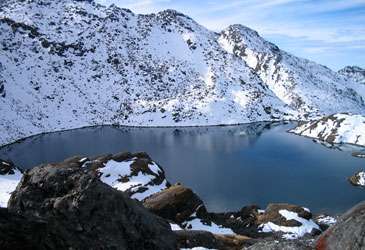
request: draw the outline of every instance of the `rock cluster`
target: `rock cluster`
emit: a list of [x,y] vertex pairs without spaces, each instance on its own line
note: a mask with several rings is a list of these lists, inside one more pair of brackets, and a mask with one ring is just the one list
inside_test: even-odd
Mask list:
[[[279,203],[269,204],[265,210],[261,210],[256,206],[247,206],[236,212],[214,213],[207,211],[203,201],[190,189],[180,184],[168,185],[161,190],[149,187],[155,183],[159,188],[161,183],[168,183],[161,168],[145,153],[120,153],[113,155],[105,155],[91,158],[75,156],[58,163],[40,165],[24,173],[20,182],[11,196],[7,208],[0,208],[0,249],[173,249],[203,247],[213,249],[296,249],[300,250],[315,249],[361,249],[365,241],[363,237],[365,203],[359,204],[340,218],[338,223],[330,216],[318,216],[314,218],[308,209],[295,205]],[[130,186],[129,179],[144,176],[147,181]],[[109,177],[105,177],[103,171],[111,161],[115,163]],[[103,178],[111,178],[119,175],[117,184],[105,182]],[[10,170],[3,166],[1,170],[9,174]],[[316,242],[312,240],[325,229]],[[141,196],[130,198],[137,194],[143,194],[143,199],[138,200]]]

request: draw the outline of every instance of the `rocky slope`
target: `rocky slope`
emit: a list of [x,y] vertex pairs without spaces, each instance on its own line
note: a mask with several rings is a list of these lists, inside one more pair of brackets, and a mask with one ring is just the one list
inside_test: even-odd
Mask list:
[[306,122],[289,131],[296,134],[313,138],[317,138],[321,140],[332,144],[335,143],[348,143],[357,145],[361,146],[365,146],[365,116],[360,115],[342,114],[337,114],[328,116],[321,118],[317,120]]
[[[355,106],[362,104],[365,93],[361,92],[357,94],[358,86],[349,80],[345,79],[328,68],[308,60],[296,57],[286,52],[281,50],[275,45],[265,40],[259,36],[257,32],[247,27],[240,25],[233,25],[222,31],[219,41],[223,48],[230,53],[244,60],[247,64],[280,99],[294,109],[307,116],[336,113],[336,110],[347,110],[348,112],[361,113],[365,112]],[[344,102],[342,98],[346,98]]]
[[126,9],[122,9],[115,6],[105,7],[89,1],[64,0],[60,1],[42,0],[14,1],[8,0],[0,5],[0,30],[2,38],[0,45],[0,145],[37,133],[101,124],[117,124],[143,126],[172,126],[230,124],[256,121],[286,119],[302,119],[309,116],[342,112],[364,113],[363,92],[357,93],[351,82],[325,67],[289,54],[262,39],[257,33],[243,26],[234,25],[219,33],[211,32],[183,14],[170,10],[148,15],[137,15]]
[[356,82],[363,84],[365,84],[365,69],[362,68],[357,66],[347,66],[337,72],[355,81]]

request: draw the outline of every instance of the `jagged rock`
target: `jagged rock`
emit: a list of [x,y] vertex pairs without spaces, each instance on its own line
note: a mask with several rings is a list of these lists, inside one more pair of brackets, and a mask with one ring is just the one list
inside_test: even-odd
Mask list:
[[174,185],[166,189],[153,195],[146,199],[143,203],[144,206],[154,213],[164,218],[171,220],[175,222],[180,223],[184,221],[197,210],[197,208],[204,204],[201,200],[192,190],[181,185]]
[[232,229],[233,232],[237,234],[246,235],[250,237],[261,237],[262,235],[258,230],[257,218],[259,214],[258,211],[259,207],[255,205],[250,205],[252,206],[247,206],[243,207],[240,211],[236,212],[215,213],[211,213],[205,212],[199,214],[197,211],[197,216],[204,219],[206,221],[211,221],[215,223],[224,227]]
[[347,66],[337,72],[351,79],[356,82],[363,84],[365,84],[365,69],[362,68],[357,66]]
[[308,209],[299,206],[282,203],[276,204],[269,204],[267,208],[264,213],[260,214],[258,217],[259,231],[263,233],[267,233],[276,235],[285,239],[293,239],[300,238],[307,235],[316,235],[321,232],[320,228],[312,219],[312,215]]
[[338,219],[337,223],[325,231],[316,242],[316,250],[331,250],[354,249],[365,249],[365,237],[364,233],[365,223],[365,202],[361,202],[349,210]]
[[179,248],[187,248],[202,247],[210,249],[218,249],[227,250],[242,249],[243,246],[251,245],[256,241],[248,237],[239,235],[220,235],[211,233],[206,231],[194,230],[180,230],[174,232],[177,236]]
[[[85,166],[80,167],[76,158],[57,164],[50,164],[38,166],[25,173],[21,181],[12,195],[8,205],[9,211],[25,216],[38,217],[48,222],[48,231],[53,235],[57,235],[57,249],[176,249],[176,239],[167,222],[149,212],[139,202],[129,199],[127,195],[101,182],[98,176],[98,172]],[[50,235],[42,235],[46,238]]]
[[286,226],[293,227],[302,225],[297,221],[293,220],[287,220],[284,216],[279,213],[280,210],[285,210],[297,213],[299,217],[303,218],[307,220],[311,219],[312,218],[312,214],[306,209],[302,207],[294,205],[283,203],[273,203],[268,205],[264,213],[258,216],[258,223],[260,224],[270,222],[274,223],[281,226]]
[[0,175],[11,175],[15,174],[15,171],[18,170],[16,166],[11,161],[7,161],[0,159]]
[[360,186],[364,187],[365,185],[365,173],[364,171],[360,171],[356,173],[350,177],[348,179],[351,184],[355,186]]
[[330,226],[334,225],[337,221],[338,220],[334,217],[328,215],[322,214],[314,217],[313,219],[318,226],[319,224],[320,229],[323,231],[327,230]]

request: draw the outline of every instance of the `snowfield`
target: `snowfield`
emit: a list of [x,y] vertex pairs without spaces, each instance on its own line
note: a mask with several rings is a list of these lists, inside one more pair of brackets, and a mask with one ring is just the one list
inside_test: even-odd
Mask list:
[[244,123],[262,121],[300,119],[341,112],[365,113],[364,91],[358,91],[357,84],[323,66],[288,54],[262,38],[254,31],[242,25],[232,25],[220,33],[213,32],[203,27],[187,16],[173,10],[169,10],[147,15],[137,15],[128,10],[114,6],[107,7],[88,1],[64,0],[60,1],[44,0],[21,1],[10,0],[0,4],[0,31],[2,40],[0,47],[0,146],[34,134],[97,125],[112,124],[141,126],[195,126]]
[[22,177],[22,174],[18,169],[14,169],[14,174],[12,174],[0,175],[0,207],[7,207],[8,200],[10,199],[11,194],[16,188]]
[[342,114],[336,114],[321,118],[317,120],[307,122],[291,130],[290,132],[300,135],[309,137],[313,138],[317,138],[321,140],[332,144],[335,143],[346,143],[353,144],[361,146],[365,146],[365,116],[360,115]]

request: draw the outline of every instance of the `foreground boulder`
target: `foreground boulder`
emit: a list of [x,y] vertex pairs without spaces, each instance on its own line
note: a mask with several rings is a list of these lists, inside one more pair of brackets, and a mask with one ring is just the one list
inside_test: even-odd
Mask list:
[[201,200],[192,190],[181,185],[174,185],[169,188],[155,194],[146,199],[143,204],[147,208],[154,213],[162,217],[173,221],[177,223],[181,223],[189,218],[189,216],[195,212],[199,206],[203,205],[203,202]]
[[44,239],[57,234],[57,245],[47,246],[47,240],[40,242],[39,248],[76,249],[176,249],[176,239],[167,222],[149,212],[138,202],[130,199],[126,194],[115,189],[100,181],[97,171],[86,166],[81,161],[74,158],[58,164],[50,164],[38,166],[25,173],[21,181],[12,195],[8,205],[9,212],[23,216],[36,217],[47,222],[47,234],[43,235]]
[[[58,242],[54,235],[48,234],[47,229],[47,222],[39,219],[27,216],[22,216],[17,214],[11,213],[5,208],[0,208],[0,249],[21,249],[23,250],[43,248],[45,246],[52,246],[52,242]],[[48,235],[48,238],[43,236]]]
[[357,205],[348,211],[343,215],[339,219],[337,223],[325,231],[320,237],[317,241],[316,245],[316,249],[321,250],[331,250],[354,249],[364,249],[365,245],[365,201]]

